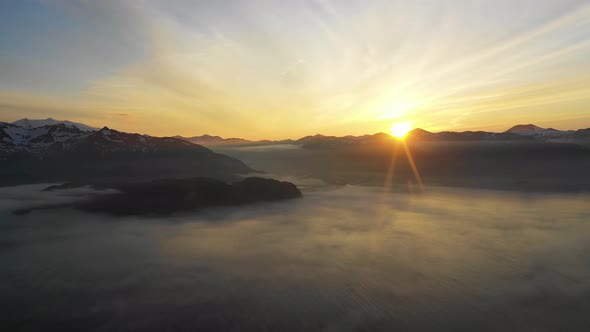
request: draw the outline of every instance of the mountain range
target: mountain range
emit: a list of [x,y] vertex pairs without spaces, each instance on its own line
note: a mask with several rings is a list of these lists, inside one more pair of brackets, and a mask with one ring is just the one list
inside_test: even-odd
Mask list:
[[[451,131],[433,132],[418,128],[408,132],[406,139],[413,141],[530,141],[561,141],[590,140],[590,128],[586,129],[561,131],[551,128],[542,128],[529,123],[524,125],[517,125],[501,133],[481,131],[473,131],[455,132]],[[393,140],[392,136],[385,133],[376,133],[378,134],[355,136],[328,136],[319,134],[307,136],[294,140],[290,139],[282,140],[269,140],[253,141],[240,138],[224,138],[217,136],[206,135],[189,137],[175,136],[177,138],[197,144],[214,147],[219,146],[259,145],[278,144],[296,144],[307,148],[352,145],[364,145],[377,144]]]
[[249,145],[257,145],[280,144],[292,144],[294,141],[290,139],[282,140],[259,140],[255,141],[239,138],[223,138],[219,136],[214,136],[205,134],[205,135],[189,137],[185,137],[177,135],[173,138],[178,138],[192,143],[207,146],[226,146]]
[[[97,129],[84,124],[67,121],[60,121],[50,118],[42,120],[21,119],[12,123],[0,122],[0,160],[12,155],[27,155],[45,158],[51,155],[82,153],[89,155],[96,153],[104,154],[108,152],[134,152],[153,153],[168,148],[198,149],[202,147],[283,144],[294,144],[309,148],[332,147],[336,146],[381,144],[395,140],[390,135],[383,133],[370,135],[354,136],[350,135],[341,137],[320,135],[306,136],[296,140],[269,140],[253,141],[240,138],[223,138],[219,136],[206,135],[189,137],[177,136],[165,138],[158,138],[146,135],[122,133],[108,128]],[[551,128],[543,128],[530,124],[515,126],[502,133],[479,131],[454,132],[448,131],[434,133],[421,129],[414,129],[407,134],[406,140],[411,141],[535,141],[568,142],[580,141],[586,143],[590,140],[590,128],[586,129],[562,131]]]
[[0,122],[0,184],[46,181],[73,181],[90,179],[105,181],[116,179],[124,179],[135,180],[144,178],[149,179],[161,177],[205,176],[229,180],[235,174],[247,173],[253,171],[242,162],[236,159],[213,151],[203,146],[190,143],[180,139],[169,137],[162,138],[121,132],[105,127],[99,130],[82,130],[76,124],[69,122],[60,122],[48,124],[28,120],[20,121],[13,123]]
[[[39,151],[55,142],[65,141],[72,136],[101,130],[81,123],[51,119],[29,119],[25,118],[11,123],[0,122],[0,146],[0,153],[16,150],[20,147],[30,151]],[[519,124],[501,133],[481,131],[473,131],[455,132],[451,131],[431,132],[418,128],[411,131],[407,134],[407,139],[414,140],[434,140],[449,141],[464,140],[468,141],[477,140],[515,140],[536,139],[540,140],[563,139],[590,139],[590,128],[577,130],[559,130],[552,128],[544,128],[531,124]],[[312,145],[317,144],[366,144],[391,139],[390,135],[383,133],[378,133],[373,135],[351,136],[328,136],[319,134],[300,138],[295,140],[291,139],[279,140],[249,140],[241,138],[226,138],[207,134],[199,136],[186,137],[178,135],[171,138],[205,146],[224,146],[282,144]],[[151,137],[146,134],[142,137]]]
[[[340,137],[320,135],[307,136],[296,140],[272,141],[250,141],[236,138],[228,139],[207,135],[188,138],[180,137],[160,137],[122,132],[107,128],[88,130],[89,126],[49,119],[51,123],[33,120],[0,123],[0,185],[46,182],[103,183],[149,180],[167,178],[211,177],[224,181],[237,181],[240,174],[255,172],[240,160],[211,150],[203,145],[195,144],[190,140],[213,146],[239,146],[266,144],[292,144],[302,149],[279,149],[261,160],[246,149],[219,149],[248,162],[263,170],[278,173],[285,171],[317,177],[329,183],[350,183],[352,177],[370,174],[371,181],[378,183],[389,165],[395,145],[400,141],[385,133],[369,135]],[[422,129],[415,129],[407,134],[405,141],[411,146],[415,160],[426,178],[432,183],[455,185],[467,182],[482,186],[478,179],[489,178],[495,186],[501,180],[511,184],[526,179],[535,183],[552,180],[551,188],[563,189],[566,182],[572,184],[569,188],[585,188],[590,186],[586,170],[590,165],[590,128],[573,131],[563,131],[531,125],[517,125],[502,133],[478,131],[433,133]],[[398,174],[411,174],[411,167],[402,163],[396,166]]]

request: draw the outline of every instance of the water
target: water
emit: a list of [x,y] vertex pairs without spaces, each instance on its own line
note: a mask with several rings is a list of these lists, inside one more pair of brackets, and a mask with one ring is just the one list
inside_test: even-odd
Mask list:
[[376,188],[349,186],[330,191],[311,191],[299,200],[237,208],[214,210],[159,219],[121,218],[86,214],[68,209],[40,210],[24,216],[10,215],[5,192],[0,221],[0,327],[5,331],[33,330],[86,331],[144,330],[149,331],[475,331],[584,331],[590,323],[590,196],[582,195],[523,194],[503,192],[434,188],[423,194],[391,194]]

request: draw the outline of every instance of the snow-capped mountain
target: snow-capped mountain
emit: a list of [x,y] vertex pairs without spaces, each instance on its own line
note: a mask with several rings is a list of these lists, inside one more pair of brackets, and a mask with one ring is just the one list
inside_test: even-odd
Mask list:
[[52,118],[42,119],[29,119],[25,118],[16,121],[11,124],[15,124],[14,125],[29,129],[37,128],[41,127],[50,126],[61,124],[69,128],[76,128],[80,130],[85,132],[94,131],[98,130],[98,128],[94,128],[90,126],[83,124],[69,121],[65,120],[61,121],[62,120],[56,120]]
[[14,152],[21,152],[40,153],[56,143],[68,141],[73,138],[79,138],[91,134],[81,130],[76,127],[67,126],[64,124],[47,125],[39,127],[25,127],[13,124],[0,122],[0,155],[5,155]]
[[203,176],[229,179],[235,174],[249,173],[251,169],[239,160],[213,151],[205,147],[172,137],[161,138],[144,135],[120,132],[106,127],[96,131],[84,131],[62,123],[37,127],[24,127],[9,123],[0,123],[0,185],[27,183],[45,181],[97,181],[151,179],[166,177]]
[[28,153],[45,157],[52,155],[64,153],[82,153],[86,155],[125,152],[129,153],[136,152],[155,152],[170,149],[186,149],[213,152],[199,145],[194,144],[181,139],[170,137],[159,138],[146,135],[124,133],[105,127],[96,131],[83,131],[74,126],[69,126],[63,123],[38,127],[24,126],[0,122],[0,154],[5,156],[11,153],[18,152]]
[[199,145],[193,144],[177,138],[169,137],[160,138],[134,133],[124,133],[105,127],[97,131],[69,139],[61,142],[52,147],[51,152],[60,151],[71,153],[96,154],[104,155],[106,153],[119,153],[123,152],[127,153],[142,152],[140,153],[156,152],[168,149],[189,149],[201,151],[211,151]]

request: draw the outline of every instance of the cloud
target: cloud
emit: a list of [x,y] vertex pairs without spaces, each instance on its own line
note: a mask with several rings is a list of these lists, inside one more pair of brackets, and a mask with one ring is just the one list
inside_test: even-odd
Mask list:
[[36,184],[32,185],[25,185],[10,187],[0,187],[0,211],[8,212],[21,209],[25,209],[66,205],[72,203],[83,200],[94,194],[106,194],[114,192],[113,190],[96,190],[89,187],[84,187],[53,191],[44,191],[42,190],[53,184]]
[[[580,68],[587,66],[590,49],[587,36],[590,7],[582,1],[550,2],[476,2],[469,5],[434,2],[319,2],[269,3],[244,1],[228,2],[106,2],[97,3],[79,2],[58,2],[58,8],[67,8],[70,17],[93,23],[78,34],[67,36],[86,54],[95,54],[95,63],[109,63],[109,69],[85,81],[85,87],[67,97],[59,96],[63,104],[70,104],[75,121],[92,117],[89,113],[134,113],[134,120],[119,123],[114,119],[108,125],[119,129],[163,135],[194,135],[208,133],[257,139],[297,137],[318,132],[329,134],[361,134],[386,130],[392,121],[409,120],[428,129],[452,129],[476,126],[489,121],[481,112],[493,114],[496,119],[508,117],[494,129],[511,125],[508,119],[547,122],[557,117],[544,111],[569,108],[558,117],[579,118],[580,106],[590,95],[584,78],[580,78]],[[53,110],[40,106],[35,93],[29,93],[31,112],[48,113]],[[63,47],[64,58],[80,58],[80,54]],[[519,93],[533,86],[537,86],[524,97]],[[76,72],[77,64],[72,62],[67,71]],[[563,88],[566,84],[576,92],[566,93]],[[11,100],[0,100],[7,106]]]
[[[5,298],[25,299],[26,306],[12,306],[9,322],[15,325],[30,320],[32,311],[39,316],[28,324],[93,324],[97,319],[120,325],[113,312],[122,310],[118,303],[132,303],[125,307],[124,326],[134,329],[167,327],[181,321],[183,327],[220,329],[238,324],[248,330],[259,330],[269,326],[298,330],[319,326],[324,330],[394,329],[413,330],[460,330],[477,322],[493,329],[543,329],[548,326],[584,327],[589,304],[586,295],[590,287],[588,258],[590,225],[586,222],[590,214],[587,195],[521,195],[504,192],[452,189],[433,190],[421,195],[391,194],[376,188],[347,186],[334,191],[307,193],[303,199],[276,203],[218,209],[158,219],[123,218],[86,214],[64,209],[57,211],[38,211],[22,216],[3,215],[0,243],[4,265],[2,271]],[[16,198],[30,197],[26,190],[18,193],[14,189],[0,190],[0,203],[7,198],[10,190]],[[196,320],[193,310],[178,310],[178,303],[183,307],[200,308]],[[90,297],[93,306],[77,305]],[[71,321],[71,315],[90,319]]]

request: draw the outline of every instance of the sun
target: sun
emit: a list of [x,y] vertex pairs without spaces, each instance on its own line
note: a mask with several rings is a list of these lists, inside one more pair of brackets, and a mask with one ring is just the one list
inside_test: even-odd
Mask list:
[[391,127],[391,132],[392,136],[399,138],[404,138],[407,134],[408,132],[412,130],[412,127],[410,123],[406,122],[401,122],[399,123],[394,123]]

